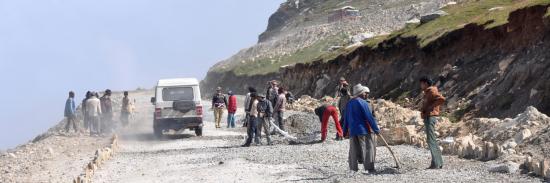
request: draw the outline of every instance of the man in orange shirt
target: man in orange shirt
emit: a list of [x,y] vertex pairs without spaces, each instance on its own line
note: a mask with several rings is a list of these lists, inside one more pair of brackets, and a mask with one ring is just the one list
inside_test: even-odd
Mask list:
[[440,113],[440,106],[445,103],[445,98],[440,94],[436,86],[434,81],[426,77],[422,77],[419,81],[420,81],[420,86],[424,94],[422,106],[421,111],[421,115],[424,120],[425,132],[427,136],[427,142],[431,153],[432,159],[430,167],[427,169],[441,169],[443,165],[442,155],[436,140],[437,138],[435,132],[435,125],[437,122],[437,117]]

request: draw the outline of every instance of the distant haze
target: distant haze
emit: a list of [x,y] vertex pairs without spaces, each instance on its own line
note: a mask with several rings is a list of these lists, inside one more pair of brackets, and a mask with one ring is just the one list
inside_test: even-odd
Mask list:
[[169,0],[83,0],[76,1],[66,0],[0,0],[0,84],[2,88],[0,92],[0,149],[7,149],[26,142],[58,122],[62,119],[64,104],[68,91],[73,90],[77,95],[76,100],[81,101],[86,90],[103,90],[107,88],[115,90],[132,90],[138,87],[151,88],[159,78],[184,77],[194,77],[202,79],[210,66],[243,48],[253,45],[257,40],[257,36],[266,28],[268,18],[284,0],[215,0],[205,1]]

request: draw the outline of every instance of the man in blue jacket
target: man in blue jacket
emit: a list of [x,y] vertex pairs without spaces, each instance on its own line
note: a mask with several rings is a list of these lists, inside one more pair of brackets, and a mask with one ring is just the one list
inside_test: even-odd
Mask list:
[[376,141],[375,134],[379,134],[379,129],[376,121],[366,100],[369,92],[370,92],[368,88],[359,84],[353,87],[353,96],[354,98],[349,101],[346,107],[345,116],[344,132],[349,134],[350,142],[349,156],[348,158],[350,170],[354,171],[358,171],[358,161],[363,163],[365,174],[374,173],[375,169],[374,165],[376,153]]
[[75,95],[73,91],[70,91],[69,93],[69,97],[66,101],[65,106],[64,115],[66,118],[67,123],[65,127],[66,132],[68,133],[70,128],[71,122],[76,133],[78,130],[76,124],[76,108],[74,99]]

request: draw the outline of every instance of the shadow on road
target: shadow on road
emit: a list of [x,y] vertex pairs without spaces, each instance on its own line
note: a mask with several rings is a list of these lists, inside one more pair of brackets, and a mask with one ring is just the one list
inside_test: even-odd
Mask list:
[[193,134],[189,134],[169,135],[164,135],[163,137],[159,138],[158,138],[152,133],[142,132],[144,133],[138,133],[122,134],[121,133],[120,138],[127,141],[138,141],[142,142],[155,141],[165,141],[177,139],[181,139],[195,137],[195,135]]

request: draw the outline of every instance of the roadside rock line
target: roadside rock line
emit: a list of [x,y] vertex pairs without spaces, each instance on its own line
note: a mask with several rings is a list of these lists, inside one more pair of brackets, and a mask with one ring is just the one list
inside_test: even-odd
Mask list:
[[93,158],[84,168],[84,173],[81,174],[73,180],[73,183],[89,183],[92,181],[92,177],[97,169],[106,161],[110,159],[118,148],[118,137],[115,133],[111,139],[111,141],[110,145],[101,149],[96,150],[95,154]]

